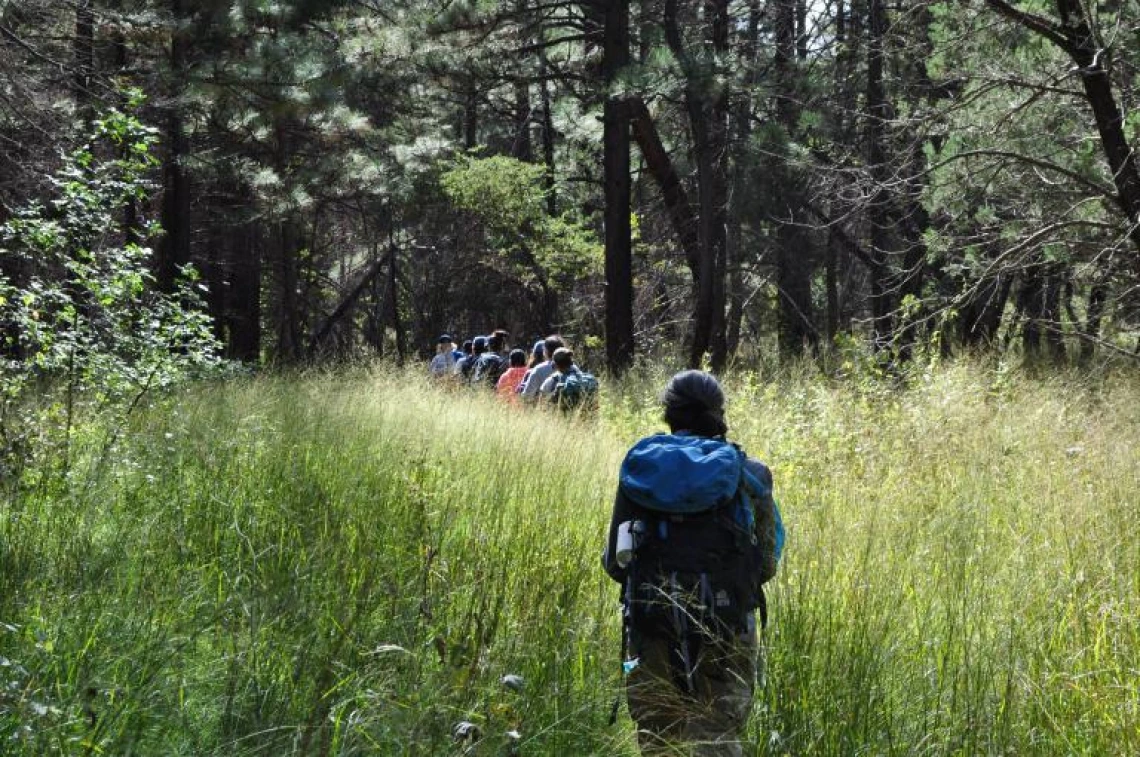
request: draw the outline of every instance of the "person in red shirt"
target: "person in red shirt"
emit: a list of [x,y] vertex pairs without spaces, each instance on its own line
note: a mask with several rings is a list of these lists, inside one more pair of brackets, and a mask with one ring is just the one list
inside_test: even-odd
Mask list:
[[509,358],[509,368],[503,372],[496,385],[496,391],[499,396],[509,401],[516,402],[518,397],[517,390],[527,372],[526,361],[526,353],[520,349],[510,351]]

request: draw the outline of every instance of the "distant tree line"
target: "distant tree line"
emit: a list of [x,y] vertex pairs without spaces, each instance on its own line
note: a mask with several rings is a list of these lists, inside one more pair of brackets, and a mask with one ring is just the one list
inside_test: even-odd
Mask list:
[[[1140,353],[1140,172],[1136,160],[1140,5],[1086,0],[589,0],[296,0],[271,4],[254,0],[23,0],[0,3],[0,224],[51,193],[62,160],[88,139],[100,115],[144,93],[139,118],[160,131],[150,191],[126,204],[105,235],[152,246],[153,287],[174,294],[185,265],[198,269],[216,338],[233,360],[287,364],[365,353],[407,355],[429,351],[438,332],[479,333],[499,324],[520,335],[562,332],[604,349],[609,368],[620,373],[640,354],[680,349],[689,364],[717,367],[767,354],[795,357],[857,344],[886,362],[907,361],[916,351],[1013,350],[1058,363]],[[0,243],[0,276],[17,292],[44,272]],[[4,323],[9,354],[16,324]]]

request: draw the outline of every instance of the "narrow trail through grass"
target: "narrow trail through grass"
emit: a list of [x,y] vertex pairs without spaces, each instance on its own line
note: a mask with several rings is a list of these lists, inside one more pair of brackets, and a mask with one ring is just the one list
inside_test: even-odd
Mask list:
[[[490,397],[444,392],[403,375],[357,372],[235,382],[172,395],[139,415],[99,481],[27,488],[5,501],[0,537],[0,752],[15,754],[458,754],[451,729],[468,720],[484,734],[473,754],[504,754],[516,731],[520,755],[635,754],[628,722],[606,723],[618,684],[618,591],[602,574],[598,560],[620,459],[629,441],[661,428],[652,401],[660,376],[607,388],[601,418],[580,422],[504,407]],[[772,622],[765,639],[768,672],[758,694],[750,735],[760,754],[1112,754],[1140,752],[1140,463],[1139,385],[1120,379],[1083,387],[1072,379],[1029,381],[960,365],[940,369],[901,392],[800,378],[767,383],[742,375],[728,379],[732,438],[772,466],[789,534],[786,558],[770,594]],[[508,673],[524,677],[521,692],[500,683]]]

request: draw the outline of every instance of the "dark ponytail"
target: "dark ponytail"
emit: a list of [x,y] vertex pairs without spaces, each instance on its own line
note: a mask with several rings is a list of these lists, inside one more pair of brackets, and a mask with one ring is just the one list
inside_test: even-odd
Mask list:
[[724,419],[724,394],[716,379],[710,374],[695,370],[686,370],[675,375],[666,386],[661,398],[664,408],[665,419],[672,431],[688,431],[705,437],[723,437],[729,430]]

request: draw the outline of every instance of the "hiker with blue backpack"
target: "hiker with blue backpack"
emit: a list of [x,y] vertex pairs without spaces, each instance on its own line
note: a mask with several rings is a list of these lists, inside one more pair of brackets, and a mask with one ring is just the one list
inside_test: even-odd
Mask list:
[[626,698],[643,755],[743,755],[742,736],[751,710],[758,664],[758,628],[766,625],[768,614],[762,585],[775,575],[785,535],[773,493],[770,469],[725,439],[724,394],[714,376],[690,369],[672,377],[661,398],[670,432],[643,438],[630,449],[622,464],[603,563],[608,575],[622,585],[623,625],[623,664]]
[[598,384],[597,378],[592,374],[581,370],[574,362],[573,353],[570,349],[564,347],[554,350],[552,361],[554,371],[543,383],[540,389],[540,396],[564,412],[590,410],[596,407]]

